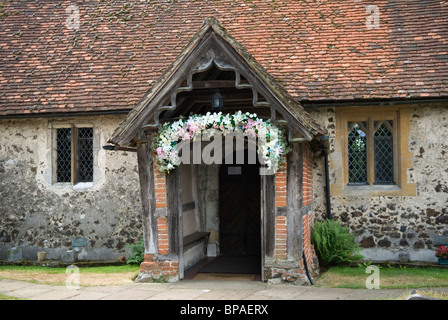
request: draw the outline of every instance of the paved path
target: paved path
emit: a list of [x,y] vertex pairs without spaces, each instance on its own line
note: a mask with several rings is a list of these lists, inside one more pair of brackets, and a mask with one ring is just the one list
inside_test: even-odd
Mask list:
[[[296,286],[277,284],[268,284],[263,282],[249,281],[202,281],[188,280],[172,283],[135,283],[126,285],[108,286],[82,287],[78,289],[68,288],[66,286],[37,284],[28,282],[2,279],[0,283],[0,293],[9,296],[34,300],[189,300],[281,300],[358,300],[395,299],[399,297],[405,297],[411,293],[412,289],[402,290],[380,290],[323,288],[312,286]],[[432,289],[448,292],[448,288]]]

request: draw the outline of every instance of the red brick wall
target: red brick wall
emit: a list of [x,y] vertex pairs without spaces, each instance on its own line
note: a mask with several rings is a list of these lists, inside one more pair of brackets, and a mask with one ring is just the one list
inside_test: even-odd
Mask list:
[[313,256],[312,252],[311,237],[311,227],[312,221],[311,217],[312,213],[309,213],[302,217],[303,227],[303,247],[305,255],[307,261],[312,261]]
[[287,256],[286,244],[287,240],[287,231],[286,229],[287,225],[287,221],[285,216],[277,216],[276,218],[275,231],[275,255],[276,259],[285,260],[286,260]]
[[[151,254],[145,254],[144,261],[140,266],[140,273],[145,274],[148,278],[157,281],[160,277],[169,278],[178,275],[178,261],[174,260],[163,260]],[[154,173],[155,195],[156,208],[167,208],[166,183],[165,173],[161,172],[154,164]],[[168,229],[167,218],[163,216],[157,218],[157,226],[158,254],[169,254]]]
[[[286,225],[287,227],[287,221],[285,216],[277,216],[275,222],[275,255],[276,259],[286,260],[287,256],[286,246],[287,234]],[[287,184],[286,169],[287,171],[286,163],[283,163],[275,175],[275,203],[276,207],[287,207]]]
[[168,254],[169,252],[168,237],[168,233],[167,218],[165,217],[158,217],[157,219],[158,239],[158,253],[161,254]]
[[161,260],[157,258],[151,254],[144,254],[144,262],[141,263],[140,268],[140,273],[146,274],[153,280],[159,280],[160,277],[169,278],[177,275],[179,266],[177,261],[165,260]]
[[155,165],[154,168],[154,174],[155,190],[156,204],[156,208],[166,208],[167,204],[166,195],[166,184],[165,173],[158,170],[158,169]]
[[286,177],[286,163],[283,163],[276,173],[275,176],[275,203],[276,207],[286,207],[287,190]]
[[[165,173],[158,170],[159,169],[154,165],[154,176],[155,192],[156,208],[167,208],[166,185],[166,180]],[[167,217],[157,217],[158,242],[158,254],[169,254],[168,233]]]
[[303,162],[303,204],[304,206],[312,203],[312,153],[309,146],[308,145],[304,145]]
[[[140,273],[145,274],[148,279],[144,281],[157,280],[161,277],[167,278],[174,277],[178,274],[178,261],[174,260],[163,260],[151,254],[145,254],[144,259],[140,266]],[[165,173],[161,172],[154,164],[154,174],[155,196],[156,208],[167,208],[166,185],[166,180]],[[157,226],[158,254],[169,254],[168,229],[167,218],[163,216],[157,218]]]

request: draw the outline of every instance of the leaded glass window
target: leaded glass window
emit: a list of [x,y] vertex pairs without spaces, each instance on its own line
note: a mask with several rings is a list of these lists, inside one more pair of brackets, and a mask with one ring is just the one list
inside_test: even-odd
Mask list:
[[93,128],[79,128],[78,131],[78,182],[89,182],[93,181]]
[[56,129],[56,182],[70,182],[74,184],[80,182],[93,182],[93,128],[78,128],[73,126],[70,128],[62,128]]
[[56,137],[57,145],[57,161],[56,159],[57,168],[56,172],[57,178],[57,182],[71,182],[71,128],[62,128],[57,130],[57,139]]
[[366,122],[361,122],[357,123],[353,122],[349,122],[348,125],[349,134],[348,135],[348,164],[349,184],[367,184],[367,164],[366,131]]
[[374,160],[375,184],[394,184],[393,149],[392,121],[387,121],[381,122],[375,121],[374,146]]
[[386,118],[381,119],[381,114],[377,120],[373,117],[363,117],[359,120],[353,121],[347,121],[347,131],[346,136],[347,146],[348,184],[353,185],[378,185],[395,184],[395,169],[394,171],[395,158],[394,154],[396,147],[394,144],[394,120],[390,120]]

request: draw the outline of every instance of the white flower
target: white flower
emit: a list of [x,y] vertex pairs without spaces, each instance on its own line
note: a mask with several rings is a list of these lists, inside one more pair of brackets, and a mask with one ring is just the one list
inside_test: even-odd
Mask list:
[[[282,131],[269,123],[269,121],[264,121],[255,114],[245,113],[239,111],[232,115],[228,114],[223,116],[221,112],[211,114],[209,111],[204,115],[192,115],[188,119],[175,121],[170,126],[167,122],[161,126],[159,130],[158,139],[154,142],[153,147],[156,154],[156,161],[162,171],[170,171],[181,163],[176,147],[178,142],[192,139],[195,140],[203,135],[210,137],[219,134],[224,135],[235,132],[248,135],[258,139],[258,149],[261,159],[268,167],[268,169],[276,171],[279,166],[279,161],[284,154],[286,149],[286,145],[282,139]],[[213,127],[208,130],[207,127]]]

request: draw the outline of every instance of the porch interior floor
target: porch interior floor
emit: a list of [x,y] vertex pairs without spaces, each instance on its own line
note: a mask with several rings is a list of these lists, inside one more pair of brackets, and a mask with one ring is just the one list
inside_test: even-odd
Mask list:
[[254,256],[233,256],[222,255],[215,257],[208,257],[185,271],[184,279],[195,280],[212,280],[235,281],[261,281],[261,273],[260,275],[261,262],[260,257]]

